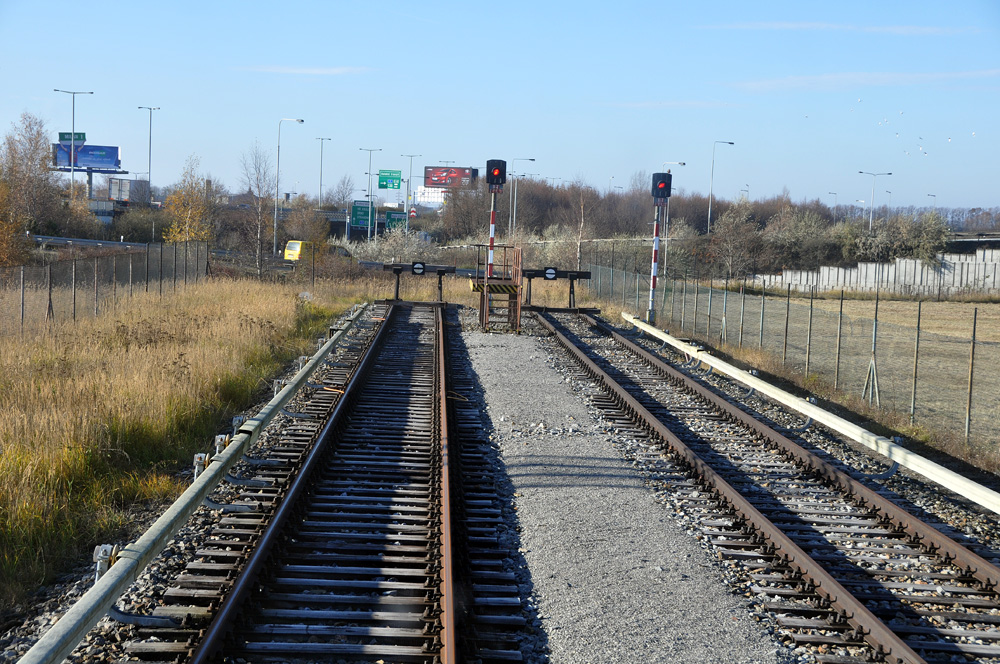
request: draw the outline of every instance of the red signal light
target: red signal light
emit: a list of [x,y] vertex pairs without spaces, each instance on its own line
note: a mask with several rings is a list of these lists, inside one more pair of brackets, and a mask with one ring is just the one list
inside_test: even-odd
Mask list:
[[500,174],[500,170],[499,168],[495,168],[491,171],[494,176],[498,176]]
[[657,184],[658,189],[665,189],[666,185],[666,183],[662,181]]

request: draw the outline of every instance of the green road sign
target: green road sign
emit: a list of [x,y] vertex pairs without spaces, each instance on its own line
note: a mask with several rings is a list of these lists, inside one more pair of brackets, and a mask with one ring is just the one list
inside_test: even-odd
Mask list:
[[71,132],[58,132],[59,142],[69,143],[71,141],[80,143],[86,141],[86,137],[85,132],[76,132],[75,134]]
[[378,188],[383,189],[400,189],[401,181],[401,170],[380,170],[378,174]]
[[[363,201],[355,200],[352,205],[351,212],[351,227],[367,228],[369,225],[369,201]],[[371,219],[374,225],[375,219],[375,212],[373,209]]]
[[390,211],[386,213],[386,227],[389,231],[395,228],[405,228],[407,223],[407,216],[405,212],[394,212]]

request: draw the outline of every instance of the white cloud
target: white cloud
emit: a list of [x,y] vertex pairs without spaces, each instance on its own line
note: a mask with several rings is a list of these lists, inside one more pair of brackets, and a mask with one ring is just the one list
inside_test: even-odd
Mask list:
[[886,26],[842,24],[815,22],[753,22],[747,23],[710,26],[718,29],[737,30],[769,30],[792,31],[829,31],[852,32],[899,35],[904,36],[952,36],[983,32],[977,27],[942,27],[938,26],[890,25]]
[[270,66],[258,66],[256,67],[245,67],[240,69],[247,71],[251,71],[263,73],[269,73],[293,75],[306,75],[335,76],[360,73],[370,70],[365,67],[330,67],[326,68],[304,67]]
[[638,101],[610,102],[608,105],[621,108],[638,109],[679,108],[720,108],[733,105],[727,102],[705,101],[651,101]]
[[915,73],[891,72],[851,72],[801,76],[791,76],[783,78],[741,82],[733,85],[738,88],[751,92],[770,92],[782,90],[793,90],[834,91],[876,86],[906,86],[938,84],[962,80],[1000,77],[1000,69],[959,72],[937,72]]

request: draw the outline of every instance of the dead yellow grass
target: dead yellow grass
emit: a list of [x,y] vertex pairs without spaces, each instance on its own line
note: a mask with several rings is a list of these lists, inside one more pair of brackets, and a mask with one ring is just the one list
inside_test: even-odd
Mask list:
[[209,280],[169,297],[139,294],[120,305],[112,315],[60,325],[35,335],[0,337],[0,612],[58,569],[63,561],[84,554],[95,544],[121,535],[128,522],[129,506],[136,501],[171,498],[179,489],[170,471],[190,462],[191,453],[209,448],[211,437],[231,415],[248,405],[285,361],[309,351],[331,316],[373,296],[374,282],[340,285],[321,284],[308,304],[299,299],[300,287],[243,281]]

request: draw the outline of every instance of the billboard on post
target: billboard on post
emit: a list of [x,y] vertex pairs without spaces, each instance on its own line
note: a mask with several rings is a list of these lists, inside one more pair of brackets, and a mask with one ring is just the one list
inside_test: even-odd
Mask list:
[[424,187],[443,188],[458,188],[473,185],[478,176],[478,169],[474,168],[467,168],[463,167],[459,168],[444,166],[425,167],[424,182]]
[[[116,146],[81,145],[74,148],[75,168],[83,168],[119,170],[120,166],[120,148]],[[52,145],[54,167],[59,168],[70,168],[70,146],[58,143]]]

